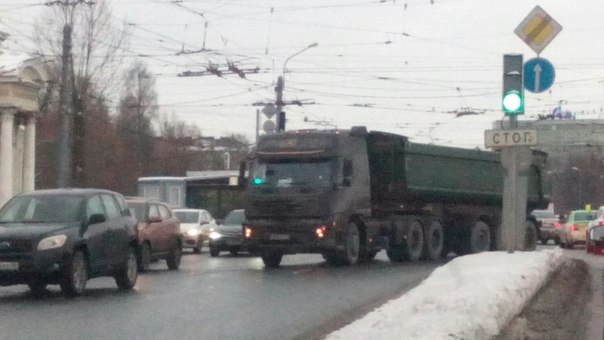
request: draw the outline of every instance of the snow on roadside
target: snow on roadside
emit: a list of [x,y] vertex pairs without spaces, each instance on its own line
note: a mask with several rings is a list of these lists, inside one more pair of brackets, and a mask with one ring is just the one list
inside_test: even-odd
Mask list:
[[549,274],[557,269],[562,262],[562,251],[557,249],[532,252],[488,252],[458,257],[438,268],[418,286],[399,298],[388,302],[356,321],[328,335],[326,339],[330,340],[347,339],[370,339],[374,340],[387,339],[490,339],[509,323],[514,316],[521,312],[524,306],[545,283]]

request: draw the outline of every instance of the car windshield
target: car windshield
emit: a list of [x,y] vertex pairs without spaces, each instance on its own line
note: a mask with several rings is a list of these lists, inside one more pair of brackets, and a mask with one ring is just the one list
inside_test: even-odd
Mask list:
[[306,185],[314,187],[323,187],[327,186],[331,183],[332,163],[325,160],[310,162],[293,162],[287,161],[271,163],[264,163],[260,162],[256,164],[250,177],[253,185],[265,185],[275,187],[288,187],[300,185]]
[[10,200],[0,211],[0,222],[15,222],[38,223],[62,223],[78,221],[80,216],[80,207],[84,197],[73,195],[38,195],[36,196],[17,196]]
[[197,211],[174,211],[174,213],[179,220],[183,223],[197,223],[199,220],[199,214],[201,214]]
[[147,206],[143,203],[128,203],[128,208],[130,212],[131,216],[137,217],[135,218],[140,221],[144,221],[146,217],[146,211],[145,206]]
[[243,223],[245,219],[245,215],[243,210],[236,210],[228,213],[224,220],[224,225],[238,225],[243,224]]

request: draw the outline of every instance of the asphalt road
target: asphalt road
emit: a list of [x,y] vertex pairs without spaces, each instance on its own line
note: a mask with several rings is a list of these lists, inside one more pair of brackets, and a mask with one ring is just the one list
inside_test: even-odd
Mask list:
[[374,261],[354,267],[334,267],[326,265],[321,256],[311,255],[285,256],[280,269],[266,270],[259,258],[242,255],[234,257],[225,253],[217,258],[211,258],[206,251],[201,255],[184,255],[180,271],[167,271],[164,261],[153,264],[151,272],[141,275],[133,292],[118,292],[112,278],[100,278],[89,281],[88,288],[83,296],[73,299],[63,298],[57,286],[49,286],[49,295],[40,299],[33,298],[26,286],[0,287],[0,336],[3,340],[16,339],[229,339],[312,339],[338,328],[389,299],[414,287],[442,263],[393,264],[388,261],[384,252],[379,253]]

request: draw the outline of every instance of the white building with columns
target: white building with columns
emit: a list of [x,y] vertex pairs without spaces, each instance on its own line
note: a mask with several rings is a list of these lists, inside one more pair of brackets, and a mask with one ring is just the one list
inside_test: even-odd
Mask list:
[[[0,192],[0,206],[7,202],[14,194],[35,190],[35,151],[36,117],[39,113],[39,97],[48,79],[48,75],[45,70],[44,63],[40,59],[9,55],[5,53],[0,55]],[[0,31],[0,43],[3,38]]]

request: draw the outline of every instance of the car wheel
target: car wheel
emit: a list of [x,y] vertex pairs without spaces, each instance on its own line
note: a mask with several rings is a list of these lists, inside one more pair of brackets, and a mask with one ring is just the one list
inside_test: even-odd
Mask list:
[[229,250],[229,251],[232,256],[237,256],[238,254],[238,250],[236,249],[233,249]]
[[220,248],[216,247],[217,246],[210,245],[209,248],[211,257],[218,257],[220,253]]
[[569,242],[566,244],[566,248],[569,249],[573,249],[574,245],[574,243],[570,242]]
[[266,268],[275,268],[279,267],[283,255],[279,253],[269,253],[267,254],[263,254],[262,257],[263,262]]
[[559,245],[560,243],[560,238],[554,238],[554,243],[555,245]]
[[133,288],[136,283],[138,272],[138,263],[135,250],[131,245],[128,249],[127,254],[125,261],[116,272],[114,276],[117,285],[119,289],[124,290],[129,290]]
[[34,297],[41,297],[45,295],[48,291],[46,290],[47,284],[44,282],[37,281],[33,281],[28,284],[28,285],[31,292]]
[[181,261],[182,253],[182,247],[180,242],[176,242],[176,244],[170,251],[168,258],[166,259],[167,265],[169,270],[177,270],[179,267]]
[[67,260],[63,269],[63,276],[62,281],[60,284],[61,290],[65,296],[72,297],[81,295],[85,289],[88,278],[88,274],[87,261],[84,252],[80,250],[76,250],[71,257]]
[[140,252],[140,257],[138,263],[138,270],[141,272],[145,272],[149,271],[152,258],[152,253],[151,248],[148,242],[144,242],[142,246]]

